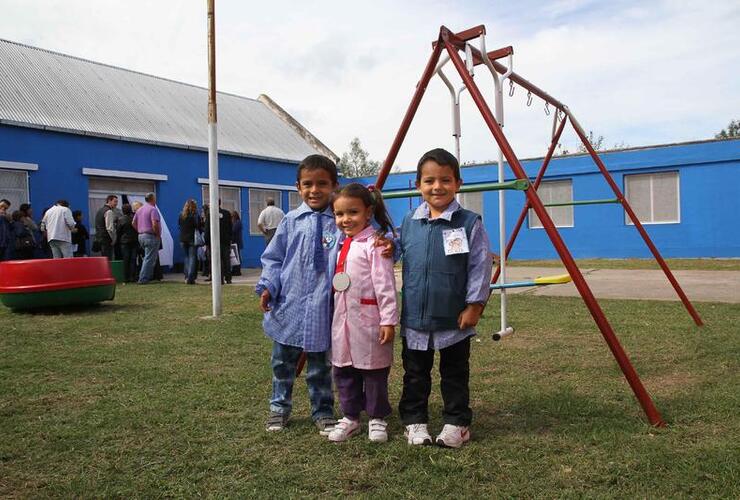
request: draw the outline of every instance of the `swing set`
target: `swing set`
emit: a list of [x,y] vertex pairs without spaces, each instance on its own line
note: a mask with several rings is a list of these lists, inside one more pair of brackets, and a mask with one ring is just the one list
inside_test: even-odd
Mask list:
[[[491,289],[499,291],[501,298],[501,329],[492,335],[495,341],[513,333],[514,329],[507,322],[507,290],[514,287],[537,286],[573,282],[651,424],[659,427],[665,424],[587,283],[546,210],[547,206],[586,205],[612,203],[621,205],[653,255],[697,326],[703,326],[701,319],[600,158],[590,143],[582,128],[568,107],[513,71],[513,48],[509,46],[488,52],[485,43],[486,28],[482,25],[456,33],[442,26],[416,90],[374,185],[381,190],[391,169],[428,85],[434,74],[438,75],[450,92],[452,107],[452,127],[456,157],[460,160],[460,98],[463,91],[468,91],[492,134],[498,148],[498,182],[463,185],[459,192],[499,191],[499,245],[501,258],[493,275]],[[563,132],[566,122],[569,122],[615,195],[613,199],[583,200],[560,203],[543,204],[537,192]],[[532,105],[533,95],[543,100],[545,113],[549,116],[554,108],[551,139],[547,153],[534,181],[530,181],[504,134],[503,87],[507,79],[509,83],[508,96],[513,96],[516,85],[527,91],[527,106]],[[567,275],[538,278],[532,281],[507,283],[506,278],[506,262],[529,209],[534,210],[567,271]],[[504,200],[506,190],[519,190],[525,193],[526,201],[507,243],[506,236]],[[492,111],[474,79],[474,69],[482,64],[491,74],[494,84],[494,107]],[[450,60],[464,84],[456,89],[442,70]],[[383,192],[386,199],[420,196],[417,190]],[[504,157],[517,179],[513,181],[504,182]]]

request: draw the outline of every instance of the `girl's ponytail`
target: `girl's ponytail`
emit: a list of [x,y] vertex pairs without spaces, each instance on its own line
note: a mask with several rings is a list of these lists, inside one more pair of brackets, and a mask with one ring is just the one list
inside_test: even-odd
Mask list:
[[396,237],[396,233],[393,224],[382,197],[380,190],[376,189],[374,185],[369,185],[368,190],[372,198],[373,204],[373,214],[376,222],[379,226],[378,235],[384,235],[390,232]]

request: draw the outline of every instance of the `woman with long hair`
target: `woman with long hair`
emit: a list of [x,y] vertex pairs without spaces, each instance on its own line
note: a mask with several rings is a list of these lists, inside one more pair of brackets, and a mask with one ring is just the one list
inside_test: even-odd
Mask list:
[[185,255],[184,266],[185,279],[187,284],[194,284],[197,277],[197,248],[195,242],[195,230],[202,230],[196,202],[192,197],[186,201],[180,214],[178,222],[180,230],[180,243]]

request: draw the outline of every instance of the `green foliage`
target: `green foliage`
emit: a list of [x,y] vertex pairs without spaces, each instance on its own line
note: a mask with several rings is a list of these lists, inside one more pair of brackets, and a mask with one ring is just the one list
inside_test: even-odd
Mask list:
[[350,150],[343,154],[337,166],[344,177],[350,178],[370,176],[376,175],[379,171],[381,164],[377,161],[370,160],[368,152],[362,148],[359,138],[355,137],[350,143]]
[[731,120],[726,129],[722,129],[718,134],[715,135],[715,139],[727,139],[740,137],[740,120]]
[[[697,330],[678,302],[609,300],[599,301],[669,427],[660,430],[650,427],[580,299],[510,294],[509,313],[517,334],[497,344],[489,339],[498,322],[498,295],[492,298],[471,349],[472,443],[460,450],[407,446],[396,411],[389,419],[390,442],[380,445],[367,442],[365,422],[361,434],[338,446],[319,436],[312,424],[304,379],[296,381],[291,425],[281,433],[264,432],[271,384],[270,343],[261,330],[257,299],[245,286],[224,287],[224,315],[220,320],[200,319],[210,314],[210,287],[169,284],[119,287],[115,301],[91,308],[19,314],[0,308],[0,498],[194,498],[391,498],[740,498],[740,422],[738,415],[740,305],[696,303],[707,326]],[[442,425],[438,375],[434,374],[430,429],[437,432]],[[396,342],[396,358],[390,379],[391,402],[397,404],[401,387],[400,343]]]
[[[614,144],[609,149],[606,145],[605,137],[602,135],[595,136],[593,131],[589,130],[587,137],[589,142],[595,151],[602,151],[628,148],[630,145],[622,141]],[[559,142],[556,148],[557,155],[564,155],[571,154],[569,150],[563,147],[564,146]],[[579,141],[575,153],[587,153],[588,151],[584,144]]]

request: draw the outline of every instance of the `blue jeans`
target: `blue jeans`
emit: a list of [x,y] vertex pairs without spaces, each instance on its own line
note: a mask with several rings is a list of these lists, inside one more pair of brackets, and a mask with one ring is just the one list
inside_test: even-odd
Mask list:
[[185,277],[188,282],[194,282],[197,277],[197,248],[194,244],[181,242],[181,246],[185,254],[184,265],[184,269]]
[[159,251],[160,243],[159,237],[153,234],[147,233],[142,233],[138,235],[139,244],[144,251],[144,256],[139,277],[139,283],[146,283],[152,280],[154,268],[157,258],[157,252]]
[[[272,386],[272,396],[270,402],[270,410],[289,416],[292,409],[292,393],[296,375],[296,366],[303,349],[274,342],[271,361],[273,373]],[[334,417],[334,398],[331,379],[331,368],[327,358],[327,352],[307,352],[306,378],[311,406],[311,415],[314,422],[322,417]]]

